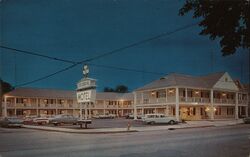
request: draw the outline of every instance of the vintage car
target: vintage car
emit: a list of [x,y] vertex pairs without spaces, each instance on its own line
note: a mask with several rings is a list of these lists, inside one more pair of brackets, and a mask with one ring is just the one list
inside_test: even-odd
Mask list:
[[176,118],[175,117],[167,116],[163,114],[145,114],[143,118],[142,116],[142,121],[147,124],[169,124],[173,125],[171,124],[176,124],[177,122]]

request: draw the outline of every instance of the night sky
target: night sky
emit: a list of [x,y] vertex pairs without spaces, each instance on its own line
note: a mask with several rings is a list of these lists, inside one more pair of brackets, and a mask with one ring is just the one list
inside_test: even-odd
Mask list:
[[[184,3],[184,0],[82,0],[2,0],[0,5],[1,15],[1,45],[36,52],[54,57],[77,61],[104,53],[153,36],[166,32],[171,31],[183,26],[197,22],[197,19],[192,19],[191,14],[183,17],[178,16],[178,11]],[[156,40],[131,48],[127,49],[116,54],[101,58],[90,63],[157,72],[166,74],[174,72],[195,75],[202,75],[214,72],[227,71],[235,79],[240,79],[244,83],[249,82],[249,52],[246,50],[239,49],[235,55],[222,57],[218,41],[210,41],[208,37],[198,35],[201,29],[198,25]],[[30,81],[54,72],[70,65],[70,64],[22,54],[16,54],[9,50],[0,49],[0,62],[1,79],[15,85]],[[128,86],[130,91],[152,81],[161,77],[161,75],[124,71],[90,66],[90,77],[97,79],[98,89],[100,91],[106,86],[113,87],[119,84],[123,84]],[[75,89],[77,81],[81,79],[82,75],[82,64],[72,69],[42,81],[27,85],[26,87],[30,87],[68,89]]]

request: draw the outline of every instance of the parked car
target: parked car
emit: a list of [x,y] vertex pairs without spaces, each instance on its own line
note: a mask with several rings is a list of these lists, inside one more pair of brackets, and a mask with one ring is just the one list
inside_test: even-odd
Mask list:
[[117,116],[114,114],[99,114],[101,115],[97,115],[93,116],[93,118],[100,119],[113,119]]
[[250,117],[246,117],[248,118],[244,118],[243,120],[245,124],[250,124]]
[[142,121],[147,124],[170,124],[172,125],[177,123],[177,121],[175,117],[167,116],[163,114],[146,114],[144,115],[146,116],[142,117]]
[[52,116],[44,116],[42,117],[38,117],[33,119],[33,123],[40,125],[42,125],[49,124],[50,120],[54,119],[53,118]]
[[78,121],[78,118],[75,117],[71,115],[67,115],[61,114],[63,115],[57,115],[54,117],[50,119],[50,123],[54,124],[55,126],[61,124],[72,124],[76,125]]
[[0,123],[1,126],[4,127],[22,127],[23,123],[23,120],[21,118],[15,117],[6,117],[2,119]]
[[34,119],[38,117],[35,115],[31,115],[33,116],[27,116],[23,118],[24,124],[29,125],[34,123]]
[[[134,119],[134,115],[132,114],[128,114],[127,116],[126,114],[126,119]],[[142,119],[143,115],[137,115],[137,119]]]

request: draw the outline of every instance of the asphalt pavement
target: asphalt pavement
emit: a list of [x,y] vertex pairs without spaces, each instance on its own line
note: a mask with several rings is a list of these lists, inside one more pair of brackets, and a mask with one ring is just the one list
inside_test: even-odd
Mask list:
[[0,157],[32,157],[36,156],[41,157],[52,157],[56,156],[61,157],[97,157],[95,156],[109,157],[115,156],[126,157],[190,157],[249,157],[250,149],[250,125],[243,125],[225,126],[221,127],[201,128],[178,130],[164,130],[143,132],[139,132],[115,134],[76,134],[57,132],[51,132],[26,129],[12,129],[0,128]]

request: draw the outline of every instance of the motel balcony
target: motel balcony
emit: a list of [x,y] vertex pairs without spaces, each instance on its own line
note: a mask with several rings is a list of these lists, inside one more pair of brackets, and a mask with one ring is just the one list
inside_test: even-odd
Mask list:
[[201,103],[210,103],[210,98],[198,97],[179,97],[179,101],[182,102],[191,103],[195,102],[196,104],[196,102]]

